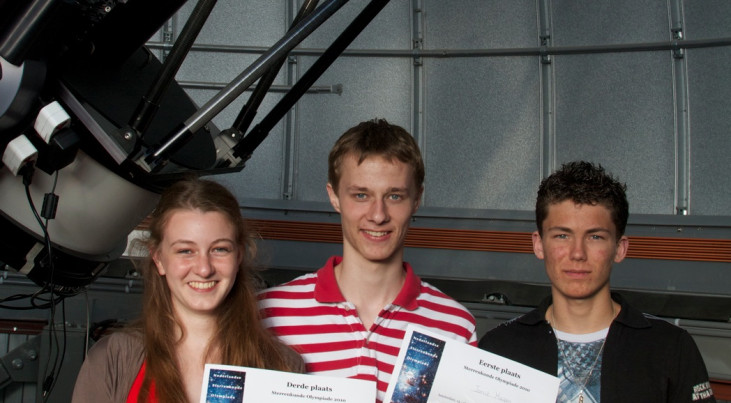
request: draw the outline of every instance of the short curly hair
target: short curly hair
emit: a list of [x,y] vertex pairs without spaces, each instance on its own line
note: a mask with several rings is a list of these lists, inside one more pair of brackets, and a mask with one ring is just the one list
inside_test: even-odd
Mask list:
[[626,184],[622,183],[606,172],[601,165],[583,161],[576,161],[563,164],[561,168],[542,181],[538,189],[535,212],[538,231],[542,236],[542,223],[546,219],[550,205],[570,200],[577,204],[596,205],[602,205],[609,209],[617,231],[617,239],[624,235],[629,214],[629,206],[626,195]]

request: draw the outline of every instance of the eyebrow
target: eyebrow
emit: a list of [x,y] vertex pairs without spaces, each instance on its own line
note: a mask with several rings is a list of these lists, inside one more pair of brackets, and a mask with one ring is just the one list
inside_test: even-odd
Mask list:
[[[545,229],[548,231],[559,231],[564,232],[573,233],[575,232],[571,229],[567,227],[559,226],[555,226]],[[601,232],[610,233],[611,235],[611,230],[606,228],[601,227],[597,227],[595,228],[591,228],[584,232],[589,233],[596,233]]]
[[[174,246],[178,244],[187,245],[194,245],[197,243],[196,242],[189,240],[182,239],[174,241],[169,245]],[[227,242],[233,244],[235,244],[234,240],[227,238],[219,238],[210,243],[213,244],[221,242]]]
[[365,191],[370,190],[366,187],[354,186],[349,186],[345,188],[348,191]]
[[[353,191],[364,192],[372,190],[370,189],[372,188],[357,186],[348,186],[350,187],[345,187],[346,191]],[[408,192],[408,188],[398,187],[393,187],[389,189],[388,188],[387,192],[401,192],[406,193]]]

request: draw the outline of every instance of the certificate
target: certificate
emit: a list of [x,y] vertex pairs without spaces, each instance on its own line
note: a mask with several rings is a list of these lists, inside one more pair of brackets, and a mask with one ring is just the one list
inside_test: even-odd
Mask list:
[[292,403],[305,403],[309,402],[320,403],[373,403],[376,399],[376,382],[362,380],[311,375],[236,366],[212,364],[206,364],[200,399],[200,403],[261,403],[265,402]]
[[555,403],[559,386],[558,378],[514,361],[414,326],[409,325],[396,362],[393,374],[386,393],[384,403],[435,403],[439,402],[460,403],[494,402],[507,403],[513,402],[518,403]]

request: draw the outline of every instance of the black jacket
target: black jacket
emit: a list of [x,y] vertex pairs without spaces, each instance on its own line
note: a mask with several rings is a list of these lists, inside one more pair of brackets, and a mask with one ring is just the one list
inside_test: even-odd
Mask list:
[[[714,402],[705,365],[696,344],[688,332],[661,319],[641,313],[630,306],[617,293],[612,293],[612,298],[621,305],[622,309],[610,327],[603,352],[601,374],[601,403],[656,402]],[[508,358],[556,376],[558,363],[557,340],[550,325],[545,319],[545,314],[552,301],[550,296],[531,312],[500,325],[485,334],[479,342],[480,348]]]

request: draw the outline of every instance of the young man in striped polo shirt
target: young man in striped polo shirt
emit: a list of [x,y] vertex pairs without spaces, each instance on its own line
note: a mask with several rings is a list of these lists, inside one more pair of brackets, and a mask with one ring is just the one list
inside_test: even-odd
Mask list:
[[403,259],[404,242],[411,217],[418,209],[423,190],[424,164],[418,147],[412,136],[402,128],[381,119],[361,123],[345,132],[330,151],[327,190],[331,204],[341,216],[343,236],[343,255],[330,258],[320,270],[297,278],[285,284],[265,290],[260,295],[260,305],[265,326],[302,354],[308,373],[370,380],[376,382],[378,402],[382,401],[408,324],[414,324],[476,346],[475,320],[465,307],[419,278]]

